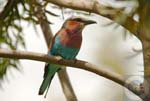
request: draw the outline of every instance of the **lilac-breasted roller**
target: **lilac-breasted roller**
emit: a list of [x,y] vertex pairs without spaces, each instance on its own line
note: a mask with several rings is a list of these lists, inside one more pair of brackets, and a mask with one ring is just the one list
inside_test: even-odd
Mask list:
[[[82,31],[86,25],[97,23],[95,21],[89,20],[79,17],[72,17],[68,19],[64,22],[64,23],[61,29],[57,32],[52,41],[52,43],[49,50],[48,55],[53,56],[60,56],[65,59],[75,59],[80,49],[82,41]],[[44,79],[39,90],[39,95],[42,95],[45,91],[47,88],[47,92],[55,73],[61,69],[61,67],[60,65],[52,64],[48,64],[48,62],[45,66],[44,75]]]

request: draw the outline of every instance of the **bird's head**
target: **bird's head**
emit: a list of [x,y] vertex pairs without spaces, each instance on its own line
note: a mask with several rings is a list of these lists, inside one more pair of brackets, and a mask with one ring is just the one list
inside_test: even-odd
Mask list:
[[87,25],[88,25],[96,23],[95,21],[86,19],[81,17],[72,17],[68,19],[67,19],[64,24],[63,27],[71,30],[72,29],[77,28],[75,27],[79,27],[81,30]]

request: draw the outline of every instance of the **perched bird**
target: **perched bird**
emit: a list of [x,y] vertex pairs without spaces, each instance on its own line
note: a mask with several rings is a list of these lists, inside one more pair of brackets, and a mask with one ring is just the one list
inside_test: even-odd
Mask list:
[[[48,54],[50,56],[60,56],[65,59],[70,59],[75,60],[78,53],[80,49],[82,41],[82,31],[86,25],[97,23],[95,21],[89,20],[79,17],[70,17],[72,18],[67,19],[64,23],[62,27],[56,34],[53,39],[51,44],[50,47]],[[61,66],[60,65],[52,64],[48,64],[48,62],[45,66],[44,75],[44,79],[39,90],[39,95],[41,95],[45,92],[46,88],[48,92],[49,87],[54,76],[56,72],[58,72],[61,68]],[[46,91],[45,98],[47,93]]]

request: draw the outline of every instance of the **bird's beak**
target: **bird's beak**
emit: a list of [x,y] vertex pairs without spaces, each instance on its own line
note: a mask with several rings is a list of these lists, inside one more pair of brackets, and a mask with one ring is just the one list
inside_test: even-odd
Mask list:
[[97,22],[96,21],[90,20],[86,20],[84,21],[85,25],[93,24]]

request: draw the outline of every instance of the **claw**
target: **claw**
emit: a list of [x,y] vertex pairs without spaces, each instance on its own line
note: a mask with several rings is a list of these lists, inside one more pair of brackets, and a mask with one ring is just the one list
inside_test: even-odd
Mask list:
[[55,57],[59,60],[56,62],[61,63],[63,59],[61,56],[57,56]]
[[76,64],[78,60],[76,58],[72,61],[74,61],[74,64]]

